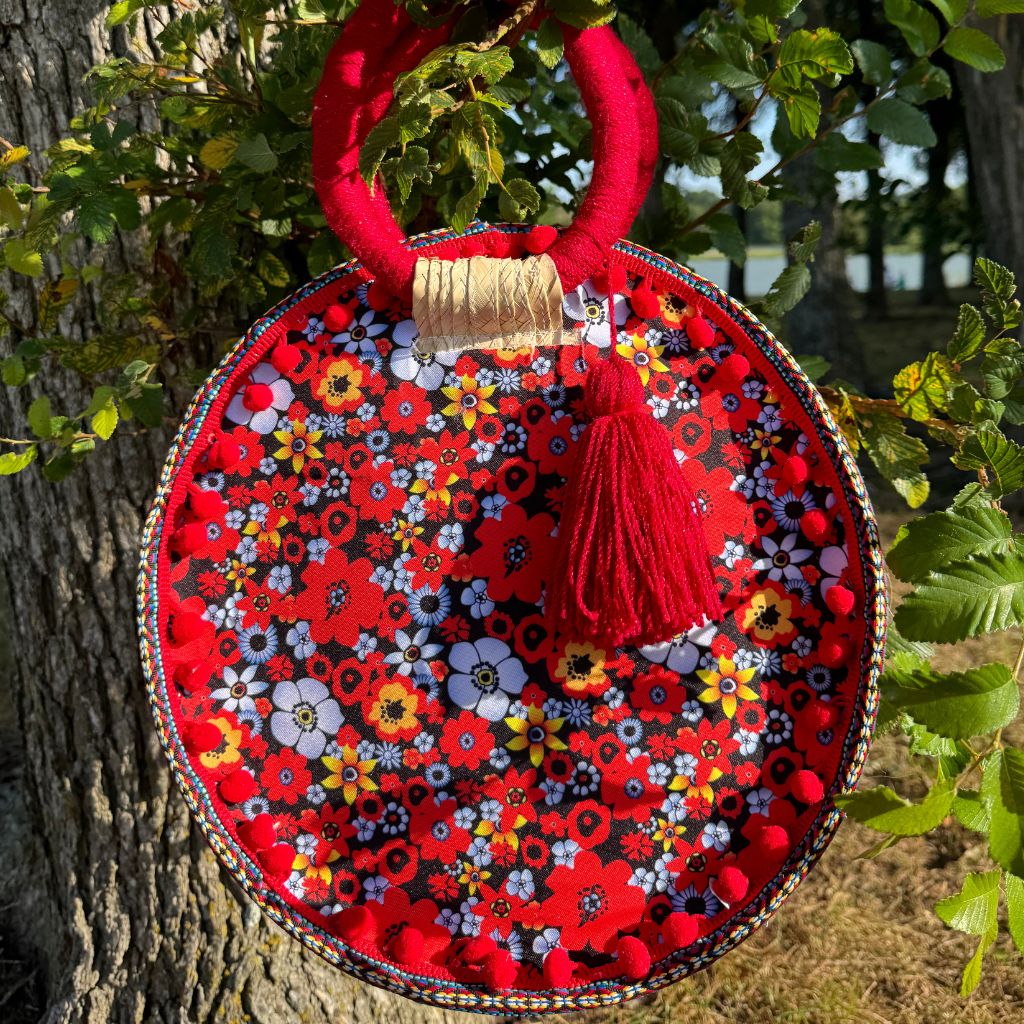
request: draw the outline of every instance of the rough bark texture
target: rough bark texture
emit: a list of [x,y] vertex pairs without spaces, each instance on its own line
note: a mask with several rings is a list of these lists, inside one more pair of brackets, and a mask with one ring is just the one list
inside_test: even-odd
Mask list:
[[958,63],[957,76],[963,93],[972,158],[971,165],[977,197],[986,229],[985,255],[1013,269],[1019,281],[1024,280],[1024,192],[1021,186],[1021,172],[1024,167],[1024,19],[1018,16],[1003,16],[984,21],[984,30],[995,37],[1006,53],[1006,67],[996,74],[983,74]]
[[[119,436],[63,484],[50,485],[34,470],[2,483],[0,496],[0,600],[10,633],[11,671],[0,694],[0,740],[3,800],[0,804],[0,906],[7,906],[7,945],[16,935],[20,956],[35,961],[36,975],[6,1002],[6,1015],[38,998],[46,1022],[340,1022],[438,1022],[455,1018],[351,981],[264,920],[250,902],[231,888],[188,815],[159,748],[142,681],[135,637],[135,581],[140,527],[171,434]],[[102,23],[105,5],[99,2],[0,0],[0,135],[41,151],[59,136],[80,98],[82,74],[112,47]],[[30,393],[1,390],[0,434],[20,436]],[[80,409],[88,400],[80,381],[47,377],[47,391],[57,408]],[[63,327],[71,336],[87,336],[94,327],[94,311],[85,295]],[[19,318],[31,322],[34,303],[29,288],[15,292]],[[130,265],[132,248],[115,244],[105,258]]]

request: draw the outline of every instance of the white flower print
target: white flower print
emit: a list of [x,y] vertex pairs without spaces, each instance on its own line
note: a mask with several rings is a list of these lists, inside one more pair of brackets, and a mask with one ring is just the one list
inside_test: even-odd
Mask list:
[[269,362],[262,362],[255,367],[250,376],[251,382],[268,386],[272,395],[271,405],[267,408],[253,413],[244,404],[244,386],[235,394],[227,408],[224,416],[231,422],[246,426],[263,436],[276,429],[280,416],[287,410],[294,400],[294,393],[290,385]]
[[822,596],[826,595],[831,588],[839,583],[840,579],[848,567],[848,555],[844,544],[844,547],[834,546],[827,547],[820,553],[819,566],[823,574],[820,584]]
[[715,624],[708,623],[690,630],[688,633],[675,636],[672,640],[640,648],[640,652],[649,662],[665,665],[667,670],[683,675],[693,672],[697,667],[701,653],[700,649],[710,647],[717,631]]
[[273,735],[281,744],[294,748],[299,755],[308,758],[319,758],[323,753],[329,738],[333,738],[343,723],[343,717],[337,701],[330,697],[327,687],[321,681],[311,678],[304,678],[297,681],[286,680],[276,685],[271,696],[276,710],[272,713],[270,722]]
[[450,650],[449,663],[453,671],[448,680],[448,695],[458,706],[471,710],[490,721],[499,721],[507,714],[511,695],[518,695],[527,681],[526,673],[520,661],[512,655],[510,648],[502,641],[488,636],[473,642],[459,642]]
[[[582,340],[599,348],[608,348],[611,343],[610,317],[608,296],[596,290],[591,282],[580,286],[564,297],[563,308],[570,318],[583,324],[581,331]],[[628,317],[629,307],[624,296],[616,295],[613,306],[614,319],[616,327],[624,325]]]
[[220,701],[222,709],[230,712],[247,711],[255,708],[254,697],[265,691],[268,684],[254,679],[258,666],[251,665],[238,674],[231,666],[226,666],[223,671],[223,681],[225,685],[213,690],[210,695],[213,700]]
[[390,358],[391,371],[401,380],[411,381],[426,391],[435,391],[442,385],[447,369],[455,365],[459,351],[422,352],[416,344],[419,336],[413,320],[406,320],[397,325],[392,334],[394,346]]
[[429,659],[434,657],[443,650],[443,645],[426,643],[431,629],[427,627],[419,630],[411,637],[402,629],[395,630],[395,640],[398,650],[387,655],[384,659],[386,664],[397,666],[397,673],[407,676],[415,674],[430,674]]
[[801,537],[796,533],[791,533],[784,536],[781,542],[776,542],[772,537],[765,535],[760,540],[760,545],[766,556],[753,562],[753,570],[758,571],[768,571],[768,579],[777,581],[788,580],[803,580],[803,575],[799,566],[812,556],[812,550],[796,547]]

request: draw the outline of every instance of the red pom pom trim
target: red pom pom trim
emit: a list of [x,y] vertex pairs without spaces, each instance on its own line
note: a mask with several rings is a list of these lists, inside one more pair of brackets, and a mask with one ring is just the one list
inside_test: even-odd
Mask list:
[[504,991],[510,989],[515,982],[518,971],[516,963],[506,949],[496,949],[485,958],[481,971],[483,981],[492,991]]
[[749,890],[749,879],[743,871],[732,865],[725,865],[720,871],[712,886],[715,895],[727,906],[734,904],[743,898]]
[[721,388],[731,388],[736,387],[746,378],[750,371],[750,365],[748,360],[738,353],[733,353],[723,360],[715,372],[715,382]]
[[184,646],[203,637],[212,627],[199,613],[187,611],[179,611],[170,618],[168,624],[168,630],[172,644],[178,646]]
[[793,455],[784,460],[781,467],[780,478],[784,484],[792,487],[806,482],[809,476],[809,468],[806,461],[798,455]]
[[190,513],[198,519],[202,520],[219,519],[226,513],[226,504],[217,491],[203,488],[191,484],[188,490],[187,504]]
[[193,754],[201,754],[216,750],[222,741],[223,735],[220,729],[209,721],[191,722],[184,731],[184,743],[187,750]]
[[269,385],[257,382],[251,382],[245,386],[242,403],[245,408],[252,412],[260,412],[270,408],[273,402],[273,391]]
[[651,959],[650,952],[642,941],[633,936],[625,936],[618,941],[617,948],[617,958],[619,967],[624,975],[631,980],[641,980],[649,974],[651,969]]
[[390,954],[400,963],[407,966],[422,962],[424,953],[424,935],[419,929],[409,926],[404,926],[392,940],[389,946]]
[[221,798],[228,803],[240,803],[250,798],[256,792],[256,781],[252,774],[243,770],[236,770],[221,780],[218,788]]
[[828,590],[825,596],[826,604],[835,615],[842,617],[849,616],[854,609],[855,597],[852,591],[843,585],[835,585]]
[[849,654],[849,647],[848,642],[842,639],[838,639],[824,642],[818,649],[818,658],[823,665],[829,668],[836,668],[845,663]]
[[357,905],[346,909],[333,916],[332,927],[346,942],[351,943],[365,942],[369,938],[373,930],[373,920],[372,916],[365,906]]
[[258,858],[266,874],[271,878],[277,880],[285,878],[290,874],[295,858],[295,850],[288,844],[280,843],[258,853]]
[[525,235],[524,242],[526,250],[532,254],[537,255],[545,252],[554,244],[558,237],[558,232],[555,227],[548,225],[537,225]]
[[813,804],[820,803],[824,797],[824,789],[821,779],[812,771],[804,769],[794,773],[791,782],[791,790],[794,796],[801,802],[807,804]]
[[808,510],[801,518],[800,523],[801,529],[808,539],[817,544],[822,542],[828,531],[828,522],[823,512],[816,509]]
[[551,988],[562,989],[568,988],[573,977],[574,967],[572,960],[564,949],[557,947],[547,953],[543,962],[543,973],[546,984]]
[[688,339],[692,348],[696,350],[703,350],[713,346],[715,339],[715,329],[713,325],[699,314],[687,320],[686,329]]
[[377,311],[381,311],[385,310],[393,303],[394,297],[386,285],[381,280],[375,280],[369,286],[366,292],[366,302],[373,309]]
[[180,555],[191,555],[201,550],[208,542],[207,530],[204,524],[197,522],[183,524],[171,537],[171,547],[174,552]]
[[630,301],[635,313],[642,318],[649,320],[658,316],[662,310],[656,293],[645,283],[641,282],[632,292]]
[[241,458],[241,448],[232,437],[222,436],[215,441],[210,450],[207,461],[211,467],[225,471],[230,471],[237,465]]
[[185,692],[190,693],[205,686],[210,680],[212,673],[212,667],[206,662],[183,662],[175,666],[172,676],[174,683]]
[[300,364],[302,356],[298,348],[283,342],[276,345],[271,355],[271,363],[276,370],[283,375],[290,373]]
[[324,313],[323,322],[329,332],[338,333],[347,329],[353,319],[353,312],[349,306],[338,304],[331,304]]
[[682,913],[672,913],[665,920],[663,927],[663,934],[666,944],[676,949],[686,948],[696,940],[699,929],[698,919],[693,915]]
[[244,844],[252,850],[257,851],[268,849],[276,843],[277,837],[274,820],[269,813],[261,813],[254,818],[239,825],[238,830],[239,837]]

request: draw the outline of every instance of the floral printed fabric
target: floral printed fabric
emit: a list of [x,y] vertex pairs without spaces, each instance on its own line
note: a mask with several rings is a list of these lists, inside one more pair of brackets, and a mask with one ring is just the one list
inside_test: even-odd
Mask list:
[[[697,916],[706,935],[742,909],[717,897],[714,883],[723,864],[740,864],[751,882],[748,903],[779,867],[743,857],[755,828],[769,822],[800,838],[818,812],[789,791],[793,773],[808,767],[829,787],[836,777],[860,684],[857,663],[864,625],[830,610],[825,594],[840,582],[865,601],[856,545],[849,551],[838,475],[797,400],[752,350],[750,374],[726,390],[713,374],[735,343],[720,332],[712,349],[691,351],[685,326],[694,308],[662,288],[660,317],[644,322],[621,295],[610,300],[589,282],[564,298],[565,323],[580,344],[533,350],[419,354],[415,326],[400,309],[373,310],[351,278],[314,310],[287,314],[287,339],[302,359],[284,376],[266,359],[237,379],[219,427],[240,445],[241,461],[226,473],[198,460],[191,483],[220,493],[227,511],[206,523],[207,541],[170,568],[177,606],[202,613],[211,637],[196,654],[213,660],[209,684],[178,696],[178,723],[212,722],[223,736],[219,747],[194,759],[211,780],[240,767],[255,778],[256,794],[222,814],[237,825],[267,812],[295,856],[279,888],[297,912],[321,926],[353,903],[370,908],[384,959],[389,935],[411,922],[425,935],[425,958],[443,974],[446,950],[461,936],[489,935],[522,966],[517,985],[543,987],[539,968],[547,951],[560,945],[581,965],[606,963],[620,934],[639,934],[674,911]],[[699,505],[727,611],[724,620],[643,649],[604,650],[547,632],[542,614],[546,576],[554,558],[563,488],[585,422],[579,397],[586,368],[613,347],[639,369],[653,415],[666,426]],[[335,335],[322,322],[328,299],[352,305],[351,325]],[[810,480],[790,487],[780,483],[779,466],[796,453],[810,466]],[[828,534],[813,544],[800,528],[810,510],[825,512]],[[823,664],[819,649],[839,643],[851,654],[841,666]],[[252,412],[244,392],[255,384],[269,388],[270,403]]]

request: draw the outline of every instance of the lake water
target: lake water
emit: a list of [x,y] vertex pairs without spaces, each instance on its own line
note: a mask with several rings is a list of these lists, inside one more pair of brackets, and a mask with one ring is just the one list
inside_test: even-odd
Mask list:
[[[891,289],[916,291],[921,287],[922,257],[914,253],[890,253],[885,258],[887,280]],[[768,256],[753,256],[746,261],[745,280],[748,296],[764,295],[786,264],[783,254]],[[947,286],[951,288],[965,287],[970,281],[970,257],[965,252],[949,256],[944,265],[944,275]],[[724,289],[728,283],[728,262],[724,259],[698,259],[688,264],[699,274],[713,281]],[[855,254],[847,257],[847,272],[853,288],[861,292],[866,291],[869,277],[867,255]]]

